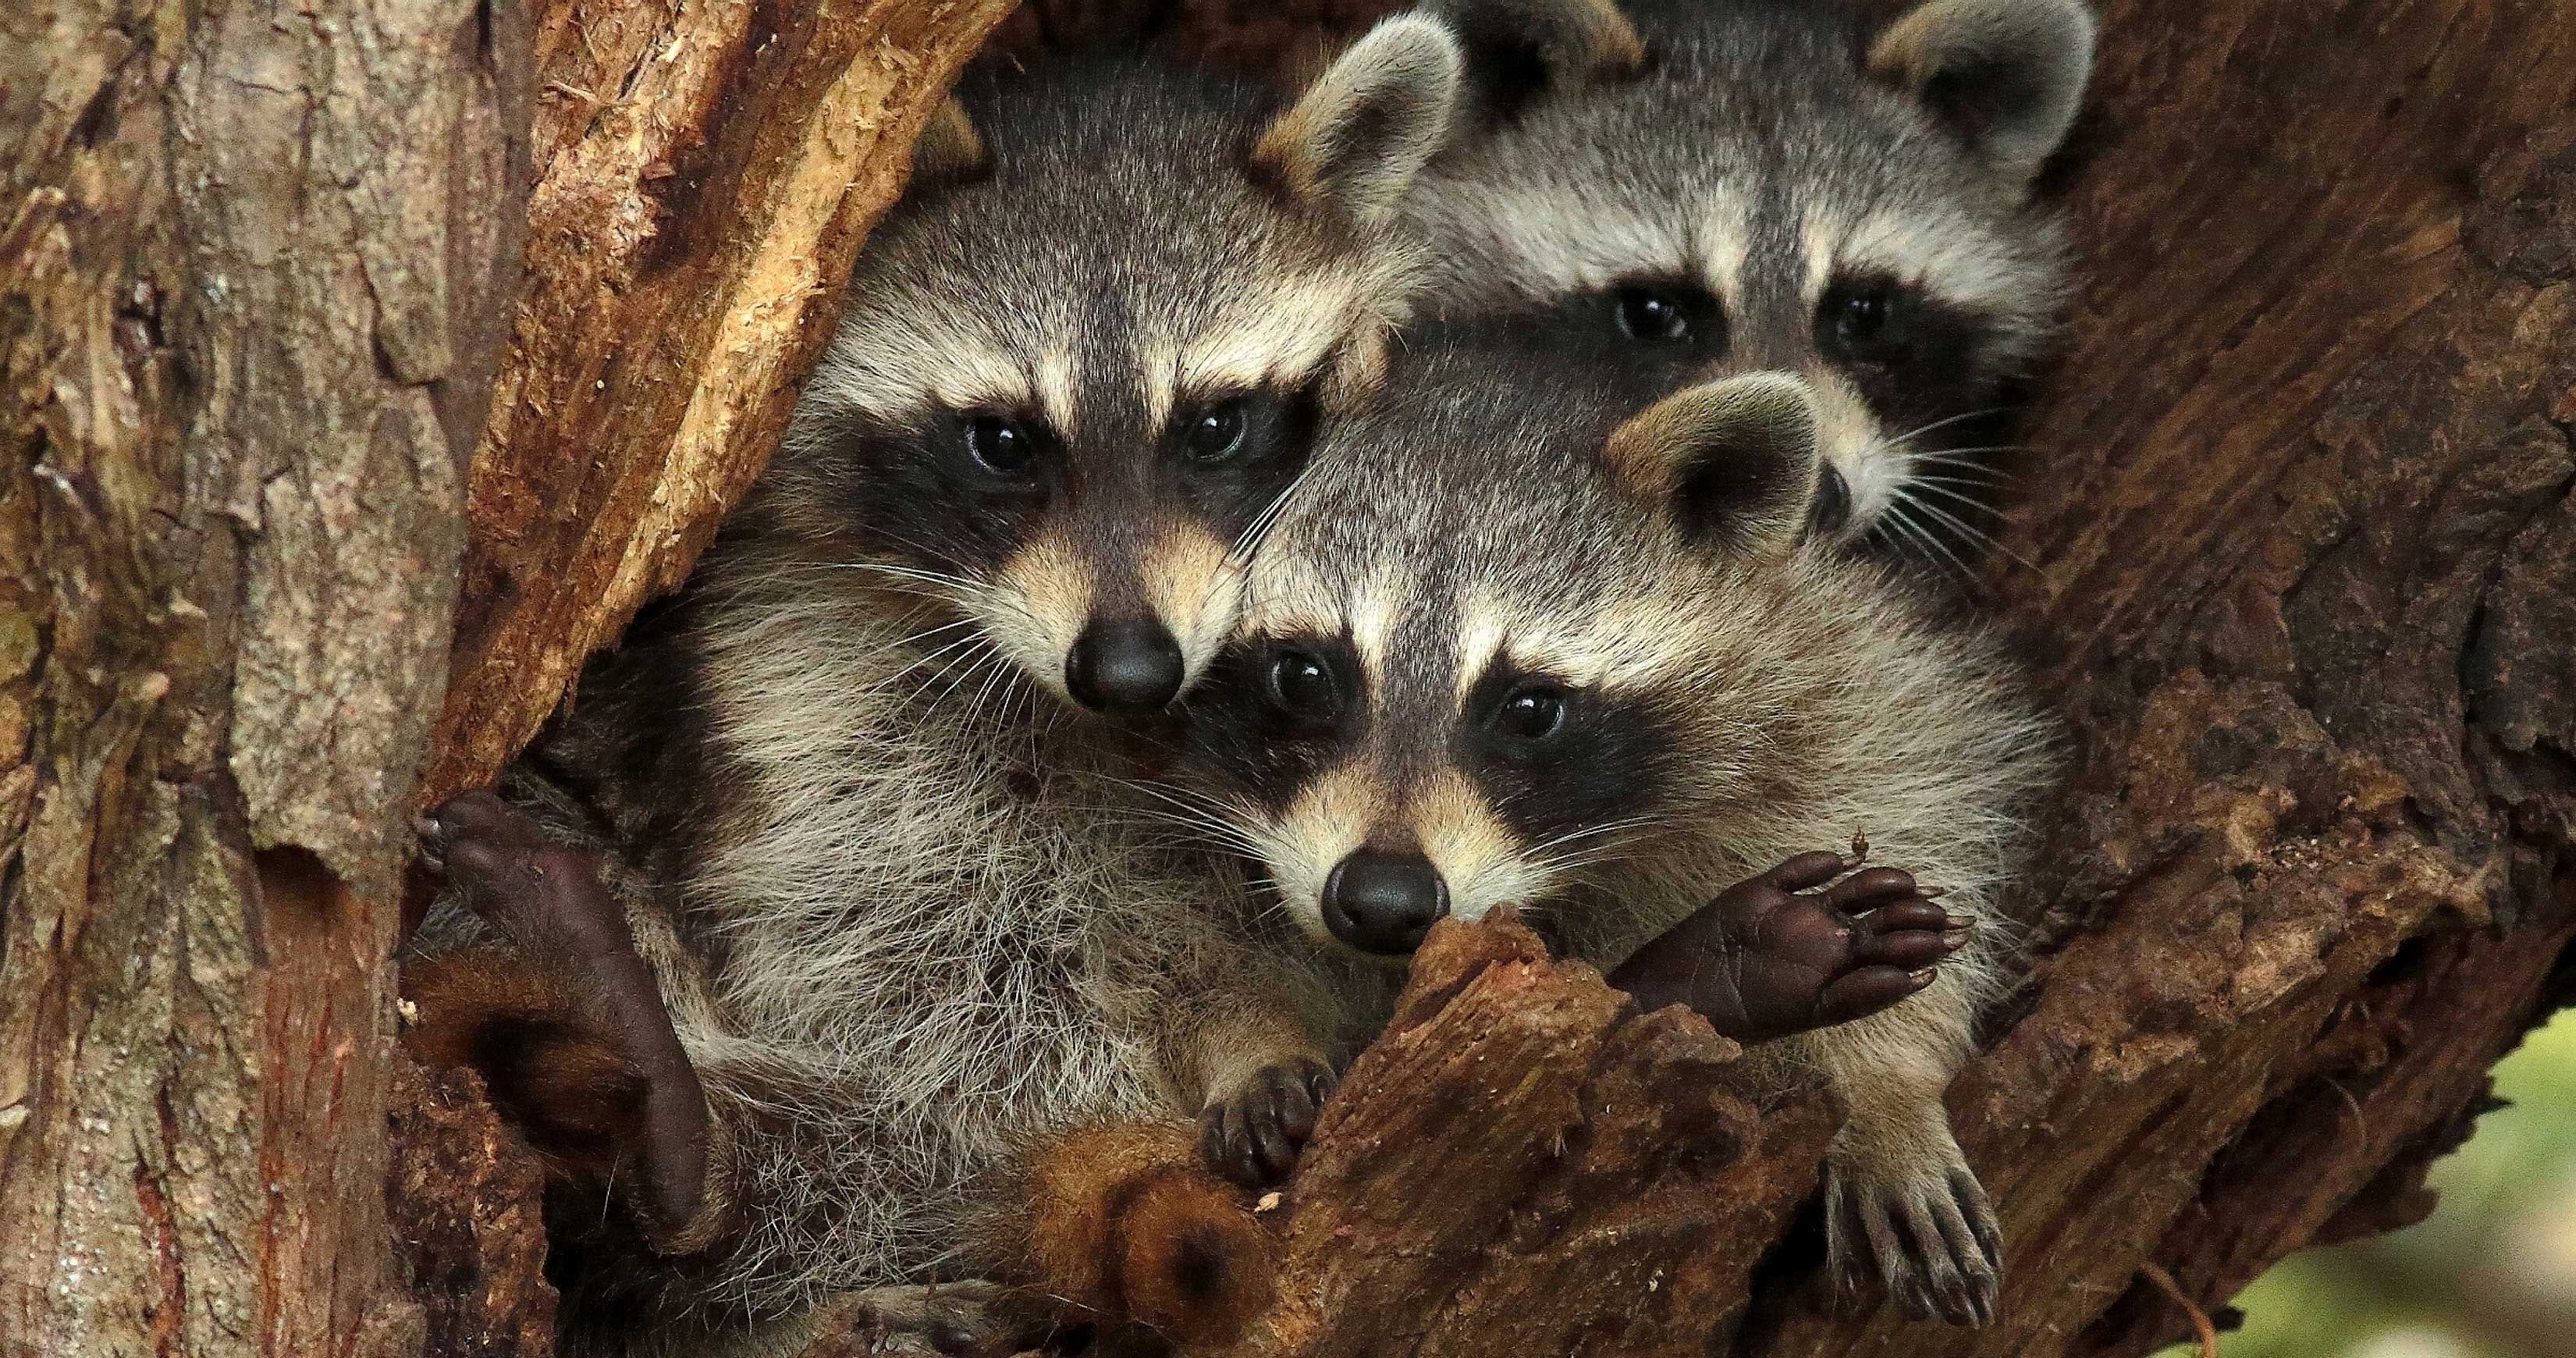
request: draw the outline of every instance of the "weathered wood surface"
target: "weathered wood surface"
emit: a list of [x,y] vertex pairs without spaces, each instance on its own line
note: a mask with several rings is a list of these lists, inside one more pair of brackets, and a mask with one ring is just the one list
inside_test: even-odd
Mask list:
[[390,959],[403,831],[443,675],[464,525],[464,461],[484,408],[523,217],[524,33],[513,0],[364,0],[319,7],[252,1],[54,0],[0,11],[0,348],[6,368],[0,472],[0,1354],[397,1354],[417,1351],[423,1314],[391,1285],[383,1188],[394,1004]]
[[424,801],[485,782],[535,731],[590,651],[611,640],[640,603],[678,584],[728,506],[767,460],[806,369],[827,335],[852,258],[867,228],[900,188],[914,133],[1010,0],[816,0],[791,6],[743,0],[547,0],[536,21],[535,189],[528,210],[525,289],[472,468],[471,536],[453,669]]

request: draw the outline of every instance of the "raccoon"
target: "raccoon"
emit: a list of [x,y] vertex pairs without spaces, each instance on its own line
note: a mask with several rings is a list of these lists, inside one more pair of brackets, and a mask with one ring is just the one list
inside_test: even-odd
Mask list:
[[1282,516],[1253,565],[1240,635],[1189,699],[1185,782],[1250,844],[1285,913],[1326,949],[1400,966],[1434,920],[1514,911],[1653,1005],[1688,995],[1701,941],[1723,938],[1724,888],[1753,875],[1779,888],[1816,885],[1860,866],[1819,850],[1861,830],[1886,868],[1855,872],[1834,892],[1921,909],[1915,876],[1946,889],[1939,950],[1903,958],[1906,997],[1883,1012],[1757,1048],[1784,1071],[1821,1071],[1849,1110],[1831,1151],[1831,1252],[1839,1281],[1855,1286],[1870,1265],[1913,1313],[1983,1323],[2000,1287],[1996,1221],[1947,1124],[1941,1094],[1969,1051],[1973,1019],[2011,975],[2010,929],[1985,922],[2025,848],[2023,808],[2052,771],[2052,729],[2016,694],[2010,668],[1975,636],[1930,623],[1887,567],[1801,539],[1820,480],[1813,397],[1793,374],[1741,374],[1636,407],[1612,384],[1566,383],[1558,355],[1464,347],[1427,358],[1391,399],[1334,426],[1317,455],[1329,471]]
[[1303,467],[1317,414],[1375,383],[1425,261],[1394,218],[1399,199],[1446,135],[1462,60],[1442,27],[1416,16],[1379,29],[1321,76],[1294,106],[1264,121],[1264,100],[1239,86],[1130,59],[1088,61],[1019,80],[988,73],[946,106],[917,151],[915,184],[862,251],[839,330],[805,386],[764,491],[772,519],[886,583],[933,598],[968,624],[968,641],[1034,687],[1090,709],[1132,715],[1159,712],[1202,671],[1230,624],[1244,547]]
[[1767,369],[1795,370],[1815,388],[1825,466],[1813,529],[1827,540],[1965,572],[1965,548],[1984,540],[2012,392],[2050,344],[2064,297],[2064,251],[2057,217],[2032,202],[2032,180],[2076,118],[2090,67],[2095,23],[2081,0],[1926,0],[1861,44],[1846,7],[1815,0],[1699,0],[1630,5],[1635,21],[1605,0],[1448,0],[1430,7],[1454,21],[1469,49],[1475,120],[1430,167],[1404,211],[1437,258],[1428,309],[1446,318],[1504,316],[1625,351],[1630,362],[1704,376]]
[[[1253,91],[1128,60],[970,90],[925,137],[913,188],[864,250],[841,328],[800,399],[782,450],[684,588],[585,674],[580,699],[512,770],[504,791],[554,842],[596,851],[704,1097],[706,1192],[689,1191],[686,1152],[655,1152],[636,1234],[567,1223],[572,1348],[625,1348],[642,1328],[790,1325],[835,1295],[979,1272],[979,1189],[1061,1123],[1221,1113],[1227,1135],[1258,1149],[1312,1110],[1313,1073],[1324,1068],[1297,968],[1281,966],[1238,873],[1214,870],[1194,825],[1154,790],[1138,733],[1082,709],[1136,717],[1163,708],[1204,670],[1232,623],[1246,550],[1301,476],[1316,421],[1374,384],[1419,258],[1393,230],[1393,203],[1444,133],[1462,61],[1437,21],[1403,15],[1373,29],[1282,110]],[[616,1035],[660,1021],[608,985],[567,1005],[612,1033],[600,1071],[646,1075],[646,1137],[686,1098],[655,1043]],[[412,952],[420,973],[495,941],[451,900]],[[429,826],[442,855],[488,865],[495,804]],[[614,1117],[574,1070],[522,1080],[539,1097],[577,1093],[572,1139]],[[508,894],[578,870],[539,855],[481,888]],[[612,956],[586,925],[547,956]],[[495,983],[441,990],[488,1012]],[[475,1039],[472,1014],[435,1028]]]

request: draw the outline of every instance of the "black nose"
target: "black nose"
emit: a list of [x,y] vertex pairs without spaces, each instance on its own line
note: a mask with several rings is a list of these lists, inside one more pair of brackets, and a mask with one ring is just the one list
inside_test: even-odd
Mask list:
[[1412,951],[1449,907],[1445,883],[1431,861],[1418,851],[1396,852],[1364,848],[1347,855],[1329,874],[1320,900],[1325,923],[1336,938],[1365,952],[1394,956]]
[[1087,627],[1068,653],[1065,670],[1067,688],[1077,701],[1094,710],[1140,715],[1161,710],[1179,695],[1185,669],[1180,648],[1170,631],[1152,619],[1124,619],[1096,622]]

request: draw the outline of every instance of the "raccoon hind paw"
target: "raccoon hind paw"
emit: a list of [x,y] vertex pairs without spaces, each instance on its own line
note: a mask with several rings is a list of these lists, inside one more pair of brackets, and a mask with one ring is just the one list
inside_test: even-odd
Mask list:
[[1954,1325],[1983,1328],[1995,1318],[2003,1271],[2000,1229],[1984,1189],[1964,1163],[1925,1166],[1894,1179],[1872,1179],[1836,1170],[1829,1179],[1827,1219],[1828,1254],[1835,1294],[1846,1309],[1858,1309],[1879,1290],[1913,1320],[1940,1319]]

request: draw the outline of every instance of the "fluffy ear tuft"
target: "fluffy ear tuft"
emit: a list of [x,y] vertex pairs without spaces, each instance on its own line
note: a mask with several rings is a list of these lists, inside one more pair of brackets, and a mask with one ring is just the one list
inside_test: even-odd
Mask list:
[[953,94],[944,99],[925,124],[915,144],[912,161],[912,183],[917,184],[970,177],[984,171],[990,160],[983,138],[960,100]]
[[1896,21],[1871,46],[1867,66],[1873,75],[1921,102],[2013,184],[2026,184],[2066,136],[2079,110],[2092,63],[2096,24],[2084,0],[1928,0]]
[[1607,440],[1604,456],[1615,470],[1665,503],[1685,535],[1761,561],[1785,557],[1801,536],[1815,496],[1820,467],[1813,400],[1807,385],[1792,373],[1758,372],[1692,387],[1664,399],[1620,425]]
[[1300,198],[1325,206],[1357,224],[1373,225],[1388,217],[1421,168],[1448,138],[1463,61],[1456,42],[1445,25],[1421,15],[1400,15],[1381,22],[1338,58],[1258,139],[1253,152],[1254,167]]
[[1447,20],[1458,36],[1467,58],[1466,82],[1480,114],[1487,119],[1507,118],[1536,97],[1634,73],[1644,64],[1644,45],[1632,24],[1612,0],[1438,0],[1425,8]]

